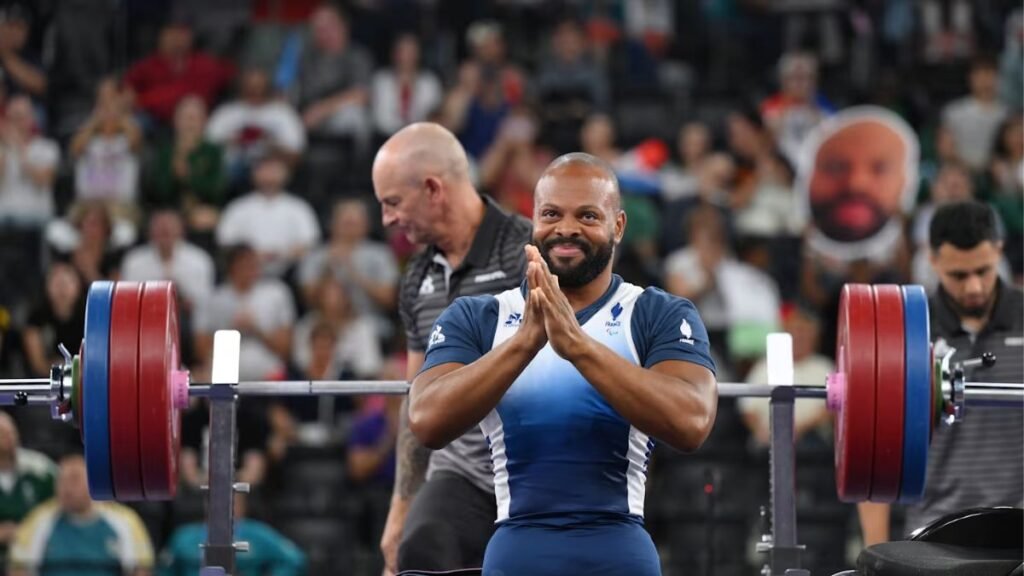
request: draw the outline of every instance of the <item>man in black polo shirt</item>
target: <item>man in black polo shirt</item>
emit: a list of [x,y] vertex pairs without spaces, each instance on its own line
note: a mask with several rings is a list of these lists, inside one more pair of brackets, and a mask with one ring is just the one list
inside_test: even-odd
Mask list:
[[[476,191],[470,179],[468,159],[463,149],[453,134],[437,124],[417,123],[400,130],[381,147],[373,166],[374,191],[382,206],[383,225],[397,227],[413,242],[427,247],[409,262],[401,283],[399,309],[407,334],[409,382],[420,370],[434,322],[456,297],[500,292],[519,285],[525,273],[526,258],[523,248],[532,236],[530,221],[507,213]],[[477,426],[443,449],[432,453],[418,442],[408,429],[407,403],[403,403],[398,445],[398,465],[390,511],[381,544],[387,571],[407,570],[438,571],[480,567],[488,540],[493,532],[496,510],[490,454],[487,443]]]
[[[940,286],[929,302],[931,335],[938,354],[952,346],[956,351],[953,361],[979,357],[986,351],[997,355],[994,367],[967,369],[966,380],[1012,383],[1024,382],[1021,358],[1024,351],[1024,296],[1020,290],[1001,279],[997,272],[1002,255],[1002,242],[999,236],[995,214],[987,205],[971,201],[945,205],[937,210],[930,224],[931,263],[940,280]],[[1024,506],[1024,481],[1020,475],[1024,465],[1024,410],[1008,408],[982,408],[969,406],[964,419],[950,427],[941,424],[935,428],[928,454],[928,466],[924,500],[907,508],[905,532],[910,533],[947,514],[978,506]],[[860,511],[865,545],[889,540],[889,506],[881,504],[860,504]]]

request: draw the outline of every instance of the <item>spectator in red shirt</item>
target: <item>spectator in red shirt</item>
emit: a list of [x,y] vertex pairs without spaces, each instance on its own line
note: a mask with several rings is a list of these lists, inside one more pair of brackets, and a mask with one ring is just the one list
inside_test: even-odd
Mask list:
[[195,94],[203,98],[209,107],[215,98],[234,76],[234,66],[203,53],[193,51],[193,36],[191,28],[185,20],[175,20],[168,23],[160,32],[157,52],[135,63],[125,75],[125,83],[134,94],[136,106],[162,124],[169,125],[178,104],[186,95]]

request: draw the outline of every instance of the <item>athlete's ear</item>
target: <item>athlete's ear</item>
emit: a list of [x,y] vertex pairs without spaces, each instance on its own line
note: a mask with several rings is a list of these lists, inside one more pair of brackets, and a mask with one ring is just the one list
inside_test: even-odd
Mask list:
[[627,219],[625,210],[619,209],[616,216],[614,224],[614,233],[615,243],[617,244],[621,243],[626,227],[626,221]]

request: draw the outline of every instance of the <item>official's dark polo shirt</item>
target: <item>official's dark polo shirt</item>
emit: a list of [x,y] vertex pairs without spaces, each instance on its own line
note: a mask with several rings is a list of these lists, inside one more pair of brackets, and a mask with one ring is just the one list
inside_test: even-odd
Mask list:
[[[519,285],[525,274],[526,262],[524,247],[532,238],[532,224],[523,217],[506,212],[485,195],[486,211],[466,257],[457,269],[452,269],[441,252],[431,245],[411,259],[402,278],[399,301],[399,311],[406,330],[408,349],[422,353],[426,349],[434,322],[456,297],[499,293]],[[453,471],[467,478],[482,489],[493,493],[493,479],[490,455],[486,440],[477,426],[431,456],[428,478],[438,470]]]
[[[963,420],[950,427],[938,425],[933,435],[929,452],[925,499],[908,509],[906,531],[910,532],[933,521],[946,514],[977,506],[1024,506],[1024,408],[981,408],[968,405]],[[998,356],[994,367],[967,369],[966,380],[1011,383],[1024,383],[1024,293],[1000,280],[996,304],[989,322],[978,334],[972,334],[964,329],[947,295],[940,289],[930,299],[931,334],[937,353],[947,346],[955,348],[954,362],[977,357],[986,351]]]

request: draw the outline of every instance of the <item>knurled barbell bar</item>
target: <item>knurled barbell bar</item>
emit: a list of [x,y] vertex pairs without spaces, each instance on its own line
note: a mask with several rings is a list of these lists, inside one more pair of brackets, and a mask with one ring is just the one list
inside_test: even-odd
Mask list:
[[[0,405],[48,404],[54,418],[72,422],[80,429],[86,456],[90,493],[97,500],[167,500],[176,494],[181,411],[187,407],[189,398],[225,393],[242,396],[303,396],[406,393],[409,385],[403,381],[253,381],[225,386],[190,382],[189,373],[180,367],[176,291],[170,282],[94,282],[88,291],[84,339],[76,356],[61,347],[65,362],[52,368],[50,378],[0,380]],[[930,340],[927,298],[921,286],[849,284],[842,291],[838,323],[836,372],[828,376],[826,385],[794,384],[795,397],[825,399],[834,416],[837,494],[842,501],[913,502],[923,496],[929,442],[935,425],[960,420],[967,404],[1024,408],[1024,385],[965,381],[964,369],[996,361],[992,355],[952,365],[952,351],[936,359]],[[777,386],[719,382],[720,397],[769,397]]]

